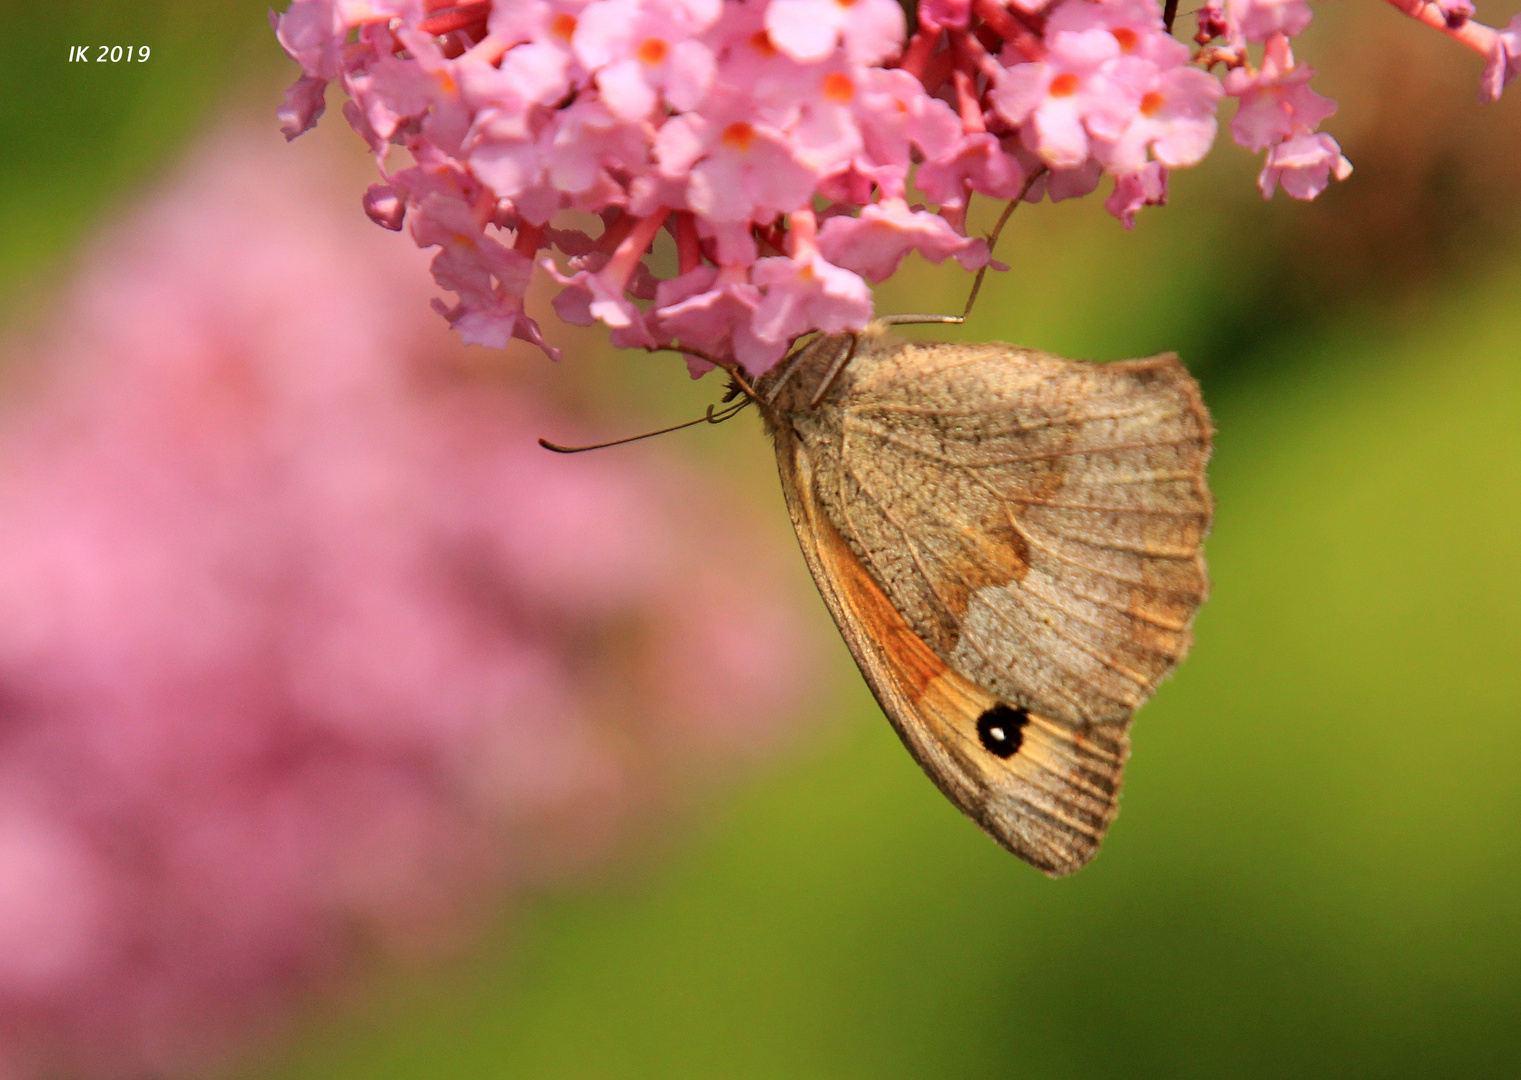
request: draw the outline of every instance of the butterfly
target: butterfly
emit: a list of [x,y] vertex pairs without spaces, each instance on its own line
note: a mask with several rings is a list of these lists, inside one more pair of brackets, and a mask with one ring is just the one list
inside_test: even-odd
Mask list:
[[957,345],[901,341],[881,319],[862,332],[817,337],[747,387],[773,438],[787,506],[812,577],[874,695],[911,754],[946,797],[1002,846],[1053,877],[1072,873],[1091,860],[1116,813],[1132,715],[1190,649],[1192,621],[1209,588],[1201,546],[1211,524],[1212,502],[1204,474],[1214,431],[1196,383],[1173,354],[1110,364],[1078,362],[1003,344]]

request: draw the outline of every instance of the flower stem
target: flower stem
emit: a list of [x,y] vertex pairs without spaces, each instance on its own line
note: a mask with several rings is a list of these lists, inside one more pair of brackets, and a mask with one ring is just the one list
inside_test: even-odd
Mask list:
[[1394,6],[1410,17],[1444,33],[1473,50],[1487,57],[1493,52],[1498,36],[1497,30],[1470,19],[1456,26],[1450,25],[1440,6],[1430,0],[1387,0]]

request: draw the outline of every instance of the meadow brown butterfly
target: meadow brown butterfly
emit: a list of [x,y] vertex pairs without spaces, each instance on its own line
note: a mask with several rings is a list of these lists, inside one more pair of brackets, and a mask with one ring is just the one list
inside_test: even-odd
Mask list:
[[960,345],[917,343],[894,338],[883,319],[860,333],[817,337],[750,387],[773,438],[788,508],[812,576],[871,689],[910,752],[946,796],[1005,848],[1052,876],[1070,874],[1091,859],[1115,815],[1132,714],[1187,652],[1192,620],[1209,587],[1200,547],[1211,523],[1212,503],[1204,475],[1213,431],[1196,383],[1172,354],[1108,365],[1078,362],[1002,344]]

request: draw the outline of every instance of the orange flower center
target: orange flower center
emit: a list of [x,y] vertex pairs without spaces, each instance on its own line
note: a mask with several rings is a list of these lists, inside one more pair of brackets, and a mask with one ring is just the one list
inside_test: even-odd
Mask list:
[[722,143],[728,148],[741,152],[747,152],[754,140],[755,134],[753,126],[746,122],[734,122],[724,129],[721,138]]
[[568,13],[560,13],[553,18],[550,27],[551,35],[563,41],[569,41],[573,35],[577,25],[576,17]]
[[1122,51],[1128,53],[1134,49],[1138,41],[1138,34],[1133,29],[1125,28],[1119,28],[1111,31]]
[[1065,97],[1073,95],[1077,91],[1079,84],[1078,76],[1069,72],[1065,72],[1052,79],[1049,89],[1049,95],[1053,97]]
[[751,36],[750,43],[753,48],[767,58],[775,57],[777,50],[765,30],[760,30]]
[[827,100],[840,104],[845,104],[852,100],[854,93],[854,83],[848,76],[840,72],[833,72],[825,76],[822,85],[822,94]]
[[650,67],[663,63],[670,49],[666,41],[658,38],[652,37],[644,40],[638,48],[636,54],[639,60]]
[[1153,91],[1144,95],[1140,103],[1140,112],[1144,115],[1150,117],[1155,115],[1164,107],[1165,99],[1161,93]]

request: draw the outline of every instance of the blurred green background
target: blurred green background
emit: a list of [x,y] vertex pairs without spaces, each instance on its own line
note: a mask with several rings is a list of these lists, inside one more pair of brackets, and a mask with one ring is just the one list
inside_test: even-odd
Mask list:
[[[1372,0],[1323,10],[1301,47],[1343,109],[1330,123],[1359,170],[1313,206],[1257,197],[1254,159],[1224,140],[1206,167],[1174,177],[1173,204],[1124,234],[1093,201],[1020,209],[1001,248],[1014,271],[990,282],[968,333],[1103,360],[1176,348],[1200,376],[1220,431],[1211,473],[1220,511],[1208,551],[1215,584],[1192,657],[1139,717],[1122,814],[1096,863],[1072,879],[1052,883],[997,849],[936,794],[898,744],[839,646],[832,655],[837,692],[818,703],[818,734],[741,784],[715,794],[612,871],[536,896],[467,954],[445,965],[383,972],[347,1001],[309,1015],[291,1043],[237,1074],[250,1080],[439,1078],[1338,1077],[1515,1076],[1521,1069],[1521,275],[1521,93],[1483,109],[1472,102],[1479,61]],[[24,324],[67,270],[70,251],[171,164],[216,117],[230,111],[269,118],[292,71],[276,51],[259,3],[0,4],[14,29],[0,77],[7,143],[0,162],[0,312]],[[686,381],[679,364],[598,353],[569,360],[557,375],[612,434],[699,413],[719,388]],[[748,420],[671,437],[672,446],[726,469],[786,527],[764,440]],[[881,310],[957,309],[967,283],[958,270],[918,267],[881,292]],[[153,60],[134,69],[68,65],[69,43],[149,43]],[[331,104],[321,132],[364,156]]]

